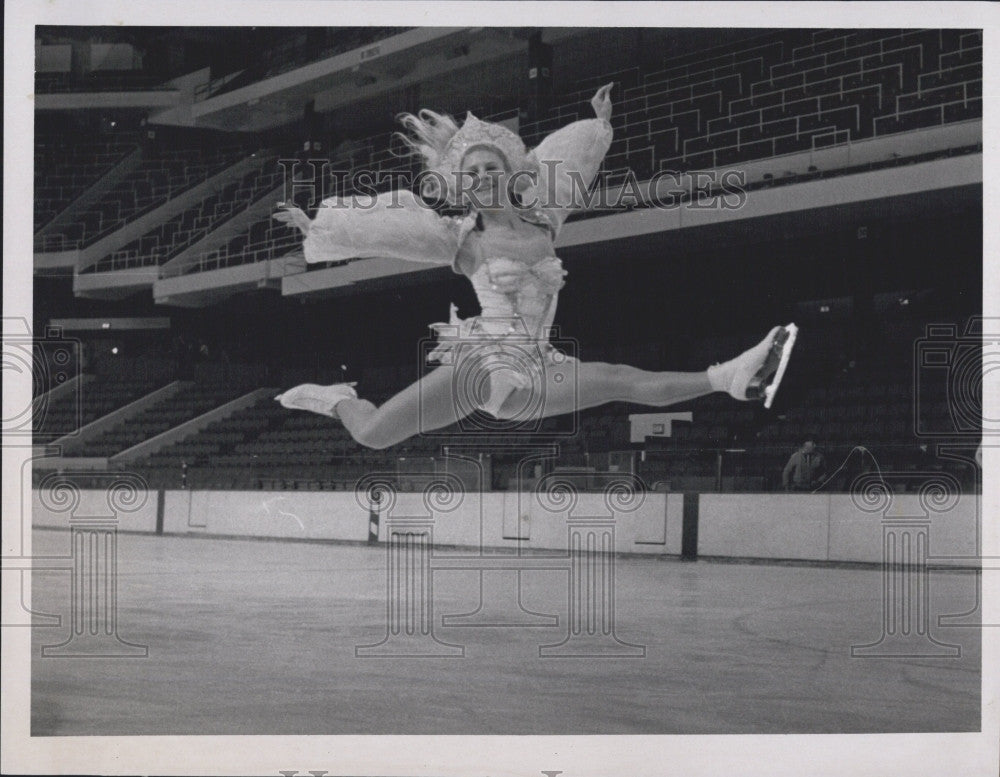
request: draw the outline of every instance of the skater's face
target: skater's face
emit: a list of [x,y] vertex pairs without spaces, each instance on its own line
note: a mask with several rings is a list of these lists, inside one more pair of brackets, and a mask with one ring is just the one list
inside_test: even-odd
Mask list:
[[511,203],[507,188],[509,172],[503,159],[499,154],[488,149],[474,149],[463,158],[461,182],[463,198],[476,209],[493,209],[502,208]]

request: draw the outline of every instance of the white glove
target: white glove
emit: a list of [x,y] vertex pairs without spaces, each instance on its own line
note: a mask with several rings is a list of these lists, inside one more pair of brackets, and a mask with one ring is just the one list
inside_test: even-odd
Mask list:
[[598,118],[610,121],[612,113],[612,104],[609,95],[614,83],[612,82],[600,88],[592,99],[591,104]]

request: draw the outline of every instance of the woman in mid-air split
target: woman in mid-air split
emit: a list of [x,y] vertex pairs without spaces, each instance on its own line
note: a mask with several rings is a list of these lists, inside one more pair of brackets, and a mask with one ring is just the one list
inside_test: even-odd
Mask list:
[[597,118],[577,121],[549,135],[530,153],[518,135],[500,125],[482,122],[470,114],[460,128],[450,117],[427,111],[402,116],[402,124],[412,133],[403,140],[424,159],[423,194],[468,209],[465,217],[441,216],[407,190],[384,193],[362,207],[340,198],[325,199],[312,221],[298,208],[285,207],[274,218],[297,226],[305,235],[304,252],[307,262],[382,257],[448,266],[470,279],[482,309],[481,316],[459,321],[453,305],[450,323],[435,325],[439,342],[427,359],[442,364],[380,406],[358,398],[352,384],[300,385],[276,397],[283,406],[339,418],[356,441],[371,448],[386,448],[420,433],[448,426],[478,411],[504,422],[526,422],[618,401],[662,407],[722,390],[739,400],[761,400],[769,408],[784,373],[796,335],[795,325],[773,328],[759,344],[733,359],[698,372],[651,372],[624,365],[578,361],[548,343],[558,295],[566,274],[554,252],[554,242],[580,191],[591,184],[612,141],[610,84],[600,88],[591,101]]

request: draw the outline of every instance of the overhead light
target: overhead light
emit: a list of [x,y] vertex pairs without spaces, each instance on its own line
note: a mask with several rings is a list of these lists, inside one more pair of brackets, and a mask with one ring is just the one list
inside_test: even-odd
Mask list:
[[830,306],[826,304],[824,304],[820,306],[819,311],[822,313],[826,313],[830,312]]

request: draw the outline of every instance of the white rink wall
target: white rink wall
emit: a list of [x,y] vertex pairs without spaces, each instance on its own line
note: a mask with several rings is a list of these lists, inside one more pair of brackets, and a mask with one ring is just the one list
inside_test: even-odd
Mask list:
[[[879,510],[862,509],[850,495],[703,494],[688,506],[687,531],[696,530],[699,556],[817,561],[881,563],[884,538],[903,530],[927,532],[929,562],[936,565],[976,566],[979,494],[963,494],[944,506],[928,504],[915,494],[899,494]],[[465,493],[454,499],[428,503],[422,493],[395,493],[393,503],[381,506],[378,540],[384,541],[392,521],[414,520],[431,527],[434,544],[474,548],[566,550],[569,527],[579,522],[613,526],[616,552],[655,555],[680,555],[685,522],[683,494],[648,494],[610,510],[603,494],[576,494],[570,502],[555,502],[544,494],[507,492]],[[362,495],[351,492],[227,491],[173,490],[147,493],[124,511],[110,507],[104,490],[82,490],[72,508],[32,491],[33,526],[68,529],[72,521],[104,517],[123,531],[191,535],[364,542],[368,540],[369,514]]]
[[43,491],[32,489],[32,525],[36,527],[57,528],[69,528],[71,521],[78,521],[82,524],[88,521],[96,523],[114,521],[117,529],[124,531],[155,533],[157,526],[158,493],[151,491],[135,491],[135,501],[125,504],[112,504],[108,497],[109,491],[102,489],[89,490]]
[[[647,494],[632,512],[612,514],[601,494],[579,494],[572,510],[566,505],[543,504],[534,493],[487,492],[467,493],[452,502],[428,503],[422,493],[396,493],[393,504],[380,512],[379,541],[385,541],[389,524],[394,520],[422,519],[431,524],[434,542],[438,545],[474,547],[566,550],[569,520],[590,520],[614,522],[616,549],[621,552],[680,555],[683,501],[681,494]],[[293,492],[169,491],[165,493],[163,532],[173,534],[225,535],[319,540],[368,541],[369,511],[352,492]]]
[[704,494],[699,497],[698,555],[711,556],[880,563],[883,558],[883,533],[927,528],[929,555],[935,564],[976,566],[977,515],[980,498],[977,494],[961,495],[945,511],[937,512],[916,494],[896,494],[884,508],[871,512],[861,509],[852,496],[844,494],[816,495],[788,495]]

